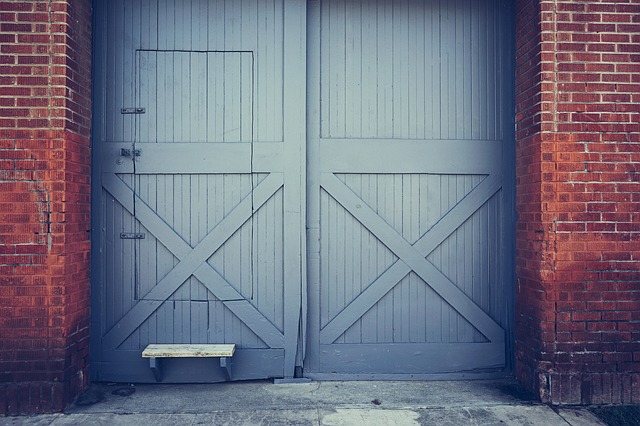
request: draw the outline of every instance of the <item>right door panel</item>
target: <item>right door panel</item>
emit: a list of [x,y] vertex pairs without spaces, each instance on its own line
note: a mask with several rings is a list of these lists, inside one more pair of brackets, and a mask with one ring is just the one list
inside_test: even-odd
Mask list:
[[405,1],[328,0],[309,4],[308,116],[309,168],[308,220],[309,310],[309,349],[305,365],[305,373],[354,375],[443,374],[504,369],[507,365],[511,304],[511,237],[513,222],[510,189],[510,160],[504,161],[512,136],[510,32],[508,11],[500,1]]

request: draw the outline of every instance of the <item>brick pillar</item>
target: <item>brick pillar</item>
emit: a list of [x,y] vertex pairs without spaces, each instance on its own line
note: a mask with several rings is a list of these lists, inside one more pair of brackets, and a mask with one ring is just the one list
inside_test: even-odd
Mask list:
[[516,139],[516,206],[518,211],[516,269],[516,373],[519,380],[542,399],[556,404],[603,403],[640,403],[640,214],[640,1],[517,0]]
[[88,384],[90,204],[91,0],[52,0],[48,1],[0,1],[0,415],[60,411]]

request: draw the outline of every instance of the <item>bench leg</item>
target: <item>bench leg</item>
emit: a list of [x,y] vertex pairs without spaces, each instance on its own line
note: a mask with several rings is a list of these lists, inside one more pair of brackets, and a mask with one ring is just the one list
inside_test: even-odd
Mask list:
[[161,382],[162,380],[161,358],[149,358],[150,366],[151,369],[154,375],[157,382]]
[[227,381],[231,381],[231,359],[226,357],[220,357],[220,367],[224,370]]

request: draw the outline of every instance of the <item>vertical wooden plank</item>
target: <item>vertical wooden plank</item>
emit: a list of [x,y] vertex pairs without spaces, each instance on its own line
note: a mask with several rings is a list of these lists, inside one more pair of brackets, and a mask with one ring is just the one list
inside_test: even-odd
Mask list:
[[241,48],[239,44],[240,39],[239,35],[242,16],[241,16],[239,7],[240,1],[225,1],[225,31],[224,36],[225,40],[224,45],[224,50],[229,51],[240,50]]
[[176,96],[177,103],[174,115],[176,134],[176,142],[184,143],[192,140],[192,133],[193,129],[192,124],[192,101],[190,89],[191,79],[191,58],[195,53],[181,52],[176,52],[174,55],[176,59],[176,71],[174,75],[174,92]]
[[502,139],[503,131],[503,124],[504,99],[503,87],[502,83],[505,79],[504,73],[505,73],[503,61],[504,42],[510,37],[503,32],[502,19],[500,19],[502,13],[500,8],[494,8],[494,19],[496,23],[495,29],[496,33],[495,41],[496,39],[496,62],[495,66],[497,71],[494,77],[496,86],[495,95],[495,111],[496,117],[495,121],[496,129],[496,139]]
[[171,301],[168,301],[163,303],[158,310],[159,314],[158,335],[158,343],[176,343],[174,330],[175,324],[174,311],[175,313],[175,302]]
[[[330,308],[330,318],[333,318],[345,304],[346,280],[345,281],[348,265],[346,262],[347,230],[347,223],[349,215],[342,206],[334,202],[335,214],[335,232],[332,236],[335,242],[334,261],[335,276],[331,278],[334,285],[334,296]],[[337,341],[344,344],[344,335]]]
[[346,120],[346,104],[345,93],[346,89],[345,72],[347,65],[345,34],[347,24],[346,19],[345,6],[344,2],[332,1],[329,6],[330,10],[329,17],[329,42],[330,46],[329,57],[329,76],[328,83],[330,87],[330,114],[329,118],[330,128],[330,136],[335,137],[339,137],[345,134]]
[[463,31],[463,55],[464,105],[463,110],[464,124],[463,139],[468,139],[472,138],[472,106],[471,101],[474,88],[472,85],[472,60],[474,52],[471,50],[472,44],[472,27],[471,23],[472,19],[471,15],[472,11],[471,2],[472,1],[468,0],[462,3],[463,13],[462,21]]
[[107,232],[105,236],[106,254],[106,262],[105,282],[108,286],[105,290],[105,321],[104,328],[108,330],[115,322],[115,317],[116,297],[117,286],[107,284],[118,282],[118,274],[123,270],[116,265],[117,260],[114,254],[117,249],[115,238],[114,238],[116,226],[115,201],[105,190],[104,194],[107,199],[105,215],[105,226]]
[[452,34],[452,46],[453,50],[452,55],[452,88],[453,104],[451,120],[451,132],[452,138],[462,139],[464,132],[464,77],[464,30],[463,5],[461,1],[457,1],[451,4],[451,9],[453,29]]
[[[394,214],[398,202],[396,188],[396,183],[397,175],[389,174],[391,175],[379,175],[378,195],[380,198],[380,211],[384,217],[387,217],[391,226],[397,229],[397,222]],[[382,315],[379,314],[379,321],[383,321],[382,328],[382,334],[378,336],[378,342],[393,342],[394,336],[394,304],[394,290],[392,290],[381,300]],[[388,251],[384,251],[381,256],[386,264],[391,261],[391,255]],[[388,113],[393,112],[389,107]],[[392,91],[388,92],[390,97]],[[391,31],[391,27],[386,30]],[[392,77],[389,73],[388,78]],[[391,9],[388,13],[391,14]],[[391,127],[385,128],[390,129]]]
[[174,121],[172,118],[174,115],[174,106],[177,101],[174,96],[174,88],[173,79],[175,54],[171,53],[157,55],[157,71],[158,75],[157,79],[158,83],[157,93],[159,94],[157,102],[157,113],[156,117],[157,133],[157,142],[174,142]]
[[158,16],[159,18],[158,9],[158,1],[152,1],[150,2],[144,2],[147,7],[148,5],[148,14],[143,15],[142,19],[145,21],[145,27],[147,30],[148,34],[147,38],[143,39],[143,43],[140,48],[146,49],[157,50],[158,48]]
[[479,130],[481,139],[489,139],[488,131],[489,121],[488,112],[486,107],[487,93],[488,87],[487,80],[489,51],[488,44],[488,25],[487,14],[489,2],[481,2],[479,6],[478,52],[480,58],[480,62],[478,71],[479,85],[479,104],[480,126]]
[[[436,296],[441,314],[439,318],[441,339],[442,342],[449,342],[449,313],[450,309],[449,305],[438,296]],[[438,194],[440,199],[439,207],[440,207],[439,217],[442,217],[447,210],[448,206],[448,197],[449,193],[448,180],[448,176],[442,176],[440,177]],[[445,240],[437,250],[435,254],[436,263],[434,263],[437,268],[444,272],[446,267],[445,265],[446,255],[448,251],[448,241]]]
[[[318,321],[320,329],[329,322],[328,310],[329,304],[328,294],[325,283],[330,273],[329,267],[332,263],[328,260],[318,264],[320,268],[318,279],[319,280],[317,293],[318,303]],[[319,241],[327,241],[327,243],[320,246],[320,258],[325,259],[329,259],[329,253],[326,248],[329,243],[329,224],[325,223],[330,217],[327,213],[328,205],[330,201],[328,194],[321,189],[319,206],[321,218],[319,221]]]
[[[363,264],[362,263],[363,281],[365,285],[373,282],[378,274],[378,270],[379,266],[377,262],[376,243],[370,232],[365,231],[362,238]],[[377,338],[375,328],[377,324],[376,314],[377,312],[377,305],[366,312],[358,322],[361,330],[361,343],[371,343],[375,342]],[[364,175],[362,184],[363,192],[366,196],[365,201],[371,206],[377,206],[376,193],[376,189],[374,181],[370,175]]]
[[220,72],[221,55],[214,53],[206,53],[207,60],[206,65],[207,73],[206,114],[207,118],[206,123],[207,128],[206,133],[207,142],[222,141],[222,130],[219,122],[221,115],[219,108],[220,103],[219,98],[221,91],[218,82],[222,72]]
[[[198,243],[202,241],[208,234],[209,226],[209,219],[211,215],[211,212],[209,208],[209,196],[208,183],[209,175],[201,175],[197,177],[197,186],[194,198],[198,200],[198,212],[197,227]],[[208,300],[209,294],[208,290],[203,285],[199,283],[194,296],[195,300],[202,301]]]
[[382,2],[378,4],[378,79],[378,114],[377,118],[378,126],[378,130],[376,136],[379,138],[388,138],[393,137],[393,66],[394,68],[392,51],[393,47],[393,3],[389,2]]
[[[252,287],[255,271],[252,269],[253,265],[253,239],[252,234],[255,229],[255,213],[238,229],[239,245],[239,255],[236,260],[240,274],[239,279],[239,290],[241,295],[248,299],[252,298]],[[252,180],[250,175],[242,175],[239,182],[241,198],[245,194],[250,194],[252,190]]]
[[481,111],[479,107],[480,95],[480,78],[479,80],[481,56],[480,47],[480,16],[481,2],[476,2],[472,1],[470,15],[470,67],[469,67],[471,91],[470,92],[470,137],[474,139],[482,139],[480,131],[480,125],[481,119],[480,115]]
[[206,121],[207,117],[207,110],[206,106],[208,89],[207,85],[208,81],[206,73],[206,59],[207,53],[189,53],[190,67],[188,76],[189,92],[189,126],[191,130],[190,138],[185,141],[194,142],[206,142],[207,138],[207,125]]
[[137,119],[138,125],[138,134],[136,143],[157,142],[157,109],[157,101],[158,97],[157,88],[157,52],[140,51],[137,56],[138,66],[138,85],[136,106],[146,108],[146,113]]
[[284,330],[285,308],[285,302],[281,292],[282,286],[279,284],[284,282],[284,251],[283,242],[280,237],[284,235],[284,192],[281,188],[278,192],[274,202],[275,209],[274,210],[275,225],[268,235],[274,238],[277,256],[274,261],[273,284],[275,294],[277,294],[275,306],[275,312],[277,320],[275,322],[279,329]]
[[361,90],[360,74],[361,62],[361,41],[360,36],[361,32],[360,28],[361,24],[360,7],[358,0],[344,3],[345,11],[344,15],[345,19],[344,40],[345,48],[345,69],[344,73],[345,89],[344,131],[341,133],[346,137],[359,137],[361,132],[358,130],[360,126],[361,96],[360,92]]
[[176,0],[175,17],[176,26],[175,26],[174,31],[176,39],[176,49],[179,50],[188,51],[192,50],[191,28],[193,24],[191,21],[191,12],[192,0]]
[[209,301],[209,322],[208,326],[209,330],[208,341],[210,343],[227,343],[225,333],[226,327],[224,321],[225,317],[224,312],[224,307],[222,303],[218,301]]
[[[273,136],[268,135],[269,140],[278,141],[284,141],[286,122],[289,118],[286,114],[283,116],[284,108],[287,77],[285,76],[287,59],[284,57],[290,53],[287,49],[285,37],[286,33],[285,11],[289,8],[288,0],[279,0],[268,5],[269,17],[272,26],[269,32],[270,49],[271,51],[269,55],[271,67],[267,74],[269,78],[269,98],[272,102],[269,110],[270,114],[267,118],[270,122],[270,134]],[[306,56],[305,49],[300,57],[300,60]],[[298,70],[304,73],[300,77],[305,77],[304,70]],[[306,42],[306,36],[300,42]],[[299,101],[306,99],[306,96],[299,99]],[[306,35],[306,29],[301,31]],[[284,45],[284,49],[279,48]]]
[[[188,236],[191,246],[196,247],[200,240],[199,224],[202,211],[202,202],[204,201],[199,198],[199,187],[200,175],[193,174],[189,176],[189,186],[182,190],[187,193],[189,202],[188,209],[188,222],[189,220]],[[199,290],[201,285],[199,281],[196,277],[192,276],[188,280],[188,293],[185,292],[186,300],[198,300]]]
[[[309,371],[319,371],[319,333],[324,321],[323,311],[326,304],[322,289],[323,279],[326,273],[326,262],[320,263],[320,259],[324,256],[320,243],[326,228],[321,225],[321,219],[326,203],[326,194],[321,190],[319,182],[320,170],[319,161],[308,161],[307,170],[308,175],[306,184],[306,213],[307,229],[306,238],[308,242],[306,257],[308,272],[308,319],[309,325],[305,343],[306,352],[304,368]],[[307,31],[309,35],[307,42],[308,62],[307,74],[308,88],[306,109],[307,119],[307,127],[306,134],[308,159],[319,157],[320,139],[322,130],[321,93],[322,76],[321,67],[321,39],[322,35],[320,23],[321,13],[321,2],[309,2],[308,7]]]
[[[393,73],[394,85],[393,100],[394,110],[393,137],[398,138],[405,139],[409,138],[409,92],[410,88],[409,69],[409,57],[411,53],[408,48],[409,42],[409,11],[407,0],[393,2],[394,11],[393,14],[393,41],[394,45],[393,54],[394,57],[393,62],[394,66]],[[411,90],[415,90],[414,86]]]
[[424,25],[418,25],[419,20],[424,12],[424,7],[419,8],[414,1],[409,1],[408,10],[408,42],[407,46],[408,54],[408,58],[407,83],[409,87],[408,94],[408,115],[407,120],[408,124],[407,137],[411,139],[424,138],[424,131],[426,118],[424,115],[424,76],[420,77],[418,76],[424,72],[422,68],[424,61],[424,46],[420,43],[423,39],[421,33],[424,29]]
[[[377,39],[376,28],[376,22],[372,19],[365,19],[361,24],[361,59],[362,63],[361,68],[362,90],[362,113],[361,137],[374,137],[377,131],[376,116],[377,104],[376,99],[377,95],[376,86],[376,72],[375,68],[376,48],[376,44],[372,41]],[[361,14],[365,14],[369,16],[371,9],[371,0],[362,0],[361,6],[362,10]]]
[[224,41],[224,0],[219,0],[217,1],[213,1],[207,2],[207,48],[208,51],[224,50],[223,39]]
[[196,301],[198,302],[190,302],[191,314],[190,318],[191,322],[191,330],[190,343],[199,344],[207,343],[207,334],[209,317],[208,306],[207,302]]
[[[346,306],[356,297],[361,293],[364,283],[361,275],[362,265],[362,239],[363,229],[359,222],[354,218],[350,216],[347,225],[350,232],[347,236],[347,274],[345,298],[345,303],[342,307]],[[361,343],[361,328],[359,323],[355,323],[345,334],[345,341],[348,343]],[[345,182],[359,194],[363,193],[361,179],[361,175],[345,175]]]
[[[408,309],[408,320],[409,326],[408,341],[413,342],[424,342],[424,331],[427,326],[426,322],[424,305],[419,301],[424,300],[424,290],[423,285],[418,278],[414,274],[410,274],[408,280],[409,280]],[[412,175],[410,178],[410,193],[409,198],[411,202],[410,210],[412,213],[409,219],[411,240],[410,241],[414,242],[422,235],[420,229],[422,206],[420,195],[422,183],[421,175]]]
[[[455,256],[456,264],[456,284],[465,294],[470,295],[470,291],[467,278],[466,269],[469,260],[465,256],[466,252],[465,247],[469,246],[467,227],[467,223],[465,223],[455,231],[456,241],[456,252]],[[468,333],[469,331],[469,325],[468,321],[462,319],[458,313],[458,320],[457,341],[464,342],[469,341]],[[456,204],[469,192],[469,176],[460,176],[457,183],[458,193]],[[466,98],[465,103],[466,106]]]
[[[173,215],[173,194],[171,190],[173,186],[173,175],[159,175],[155,177],[156,179],[156,185],[157,210],[158,214],[170,223],[172,223]],[[174,257],[163,245],[159,244],[155,247],[159,248],[156,255],[156,275],[158,280],[164,277],[173,267],[175,263]]]
[[241,11],[240,12],[241,19],[240,26],[240,44],[241,50],[254,51],[256,50],[257,42],[257,16],[258,0],[243,0],[240,4]]
[[486,204],[488,218],[487,222],[488,244],[484,260],[489,264],[488,288],[492,289],[491,293],[493,296],[491,302],[494,307],[496,303],[500,305],[504,303],[500,296],[505,293],[500,291],[501,287],[500,273],[501,269],[501,258],[498,254],[501,248],[501,239],[499,233],[496,232],[501,215],[500,208],[498,201],[499,197],[495,196]]
[[[184,235],[184,215],[190,213],[184,211],[182,189],[184,186],[184,176],[177,174],[179,175],[172,175],[173,184],[168,188],[172,205],[171,208],[172,216],[170,216],[171,226],[179,235],[188,242],[189,235]],[[178,300],[184,300],[184,282],[179,284],[177,291],[168,299],[173,301]],[[178,263],[174,263],[173,267]]]
[[122,115],[119,113],[123,103],[122,96],[123,74],[122,69],[122,42],[118,35],[122,33],[123,29],[123,5],[117,1],[112,1],[109,6],[107,25],[108,27],[107,42],[108,74],[111,78],[106,78],[106,93],[111,95],[107,95],[106,122],[106,140],[111,141],[122,141]]
[[[440,55],[440,67],[439,80],[440,103],[441,107],[440,111],[441,139],[450,139],[454,136],[451,135],[451,97],[450,80],[452,75],[455,75],[455,70],[451,65],[451,57],[454,48],[451,44],[451,29],[453,25],[449,10],[442,7],[443,2],[441,2],[440,19],[439,45]],[[445,6],[448,3],[444,2]]]
[[[352,262],[351,252],[353,233],[353,219],[350,213],[345,209],[341,208],[340,213],[340,221],[342,225],[342,237],[340,246],[341,258],[339,286],[339,302],[333,307],[334,309],[332,316],[334,316],[348,303],[350,294],[352,290],[351,274]],[[344,334],[341,341],[347,343],[346,337]],[[342,176],[343,180],[347,176]]]
[[[466,294],[475,301],[474,297],[474,286],[473,265],[474,261],[473,252],[473,235],[474,231],[473,226],[473,217],[472,219],[467,220],[463,226],[463,246],[460,250],[464,259],[464,263],[462,265],[464,272],[464,282],[465,294]],[[465,180],[465,194],[469,194],[477,184],[475,176],[468,176]],[[473,328],[469,322],[465,322],[464,335],[463,337],[464,341],[473,341]]]
[[[471,219],[472,238],[471,236],[472,244],[471,252],[473,261],[471,273],[473,277],[473,300],[480,302],[481,306],[485,306],[483,300],[484,284],[482,278],[482,264],[480,257],[481,252],[484,248],[481,241],[482,237],[480,233],[481,212],[476,212]],[[474,330],[473,335],[474,341],[478,341],[481,336],[477,330]]]
[[163,50],[175,50],[175,45],[174,32],[163,30],[169,28],[175,28],[175,0],[164,0],[159,4],[158,17],[158,49]]
[[440,84],[443,69],[441,64],[443,59],[442,54],[442,27],[440,17],[442,13],[442,2],[439,1],[430,15],[430,44],[432,56],[438,60],[433,62],[429,68],[431,77],[431,91],[432,95],[429,109],[433,115],[433,133],[435,138],[445,138],[443,131],[443,123],[444,119],[442,118],[444,102],[443,97],[445,95]]
[[222,111],[224,114],[224,142],[236,142],[240,141],[240,128],[241,130],[240,115],[241,107],[240,102],[241,88],[240,61],[240,53],[225,53],[223,61],[224,63],[224,78],[223,82],[224,98],[224,107]]
[[[145,231],[145,234],[149,235],[149,238],[144,245],[144,250],[141,250],[139,261],[141,266],[145,264],[144,272],[145,276],[143,281],[147,284],[144,289],[138,293],[138,297],[140,298],[155,286],[158,281],[157,270],[157,260],[159,245],[158,241],[149,233]],[[148,204],[157,209],[158,202],[157,197],[157,176],[149,176],[145,178],[147,191]]]
[[[178,193],[177,196],[178,202],[175,216],[177,220],[176,229],[180,235],[184,238],[191,247],[195,247],[195,241],[191,238],[196,237],[191,233],[192,225],[192,212],[193,206],[191,197],[192,179],[197,175],[184,174],[180,176],[180,185],[176,189]],[[191,288],[196,285],[197,281],[192,275],[185,282],[178,290],[175,294],[176,300],[189,300],[191,296]]]
[[496,80],[498,72],[496,65],[497,60],[496,56],[495,47],[497,43],[496,36],[496,25],[494,8],[490,8],[488,15],[489,22],[487,28],[487,39],[489,44],[492,48],[487,53],[486,61],[488,66],[487,73],[487,84],[488,82],[486,108],[488,114],[487,121],[489,124],[487,138],[490,139],[494,139],[497,137],[496,114],[497,107],[496,104]]
[[[122,258],[124,278],[121,293],[121,298],[119,302],[121,305],[121,311],[124,315],[130,309],[134,302],[134,289],[136,284],[137,268],[137,259],[136,244],[135,240],[120,240],[123,241],[121,254]],[[137,230],[138,223],[133,215],[123,208],[121,212],[123,220],[123,229],[128,229]],[[133,175],[125,175],[123,178],[126,184],[130,187],[135,187]],[[121,345],[123,349],[131,349],[130,342],[125,342]]]
[[253,53],[242,53],[240,59],[240,112],[239,116],[240,122],[240,141],[254,143],[254,121],[253,110],[254,106],[253,97],[254,84]]
[[305,114],[306,96],[306,2],[299,0],[287,0],[284,4],[284,77],[284,115],[287,119],[284,126],[284,179],[285,183],[284,204],[284,252],[285,318],[284,329],[285,349],[284,372],[285,377],[293,377],[296,361],[296,352],[301,322],[302,297],[302,286],[306,285],[306,280],[302,273],[302,264],[305,252],[303,234],[305,214],[303,205],[305,182],[305,148],[306,118]]
[[259,1],[257,6],[256,45],[254,69],[255,71],[254,79],[255,85],[254,90],[255,102],[254,106],[255,122],[255,132],[254,136],[255,140],[265,140],[268,134],[269,120],[266,120],[266,116],[271,100],[266,93],[268,86],[265,76],[265,70],[268,70],[268,65],[267,56],[265,51],[268,40],[266,35],[267,28],[265,12],[266,2]]
[[[208,196],[207,203],[208,214],[207,219],[207,232],[211,232],[223,218],[223,203],[222,192],[223,194],[222,183],[225,178],[221,175],[207,175],[207,192]],[[208,259],[208,263],[213,266],[214,262],[215,253]],[[217,298],[212,294],[208,292],[207,300],[217,300]],[[209,308],[210,312],[215,306],[210,304]],[[222,251],[220,248],[218,252]]]
[[[391,185],[390,190],[391,191],[386,200],[391,203],[386,205],[387,214],[390,214],[390,225],[398,232],[402,235],[403,229],[403,187],[403,175],[399,174],[389,176]],[[406,278],[405,276],[400,283],[391,291],[388,307],[392,321],[391,336],[392,342],[400,342],[402,339],[402,291]]]
[[190,8],[189,23],[186,28],[191,32],[190,37],[191,41],[190,46],[191,50],[202,52],[207,50],[207,38],[208,24],[207,20],[209,4],[211,2],[199,0],[190,0]]
[[[146,294],[146,289],[155,284],[155,277],[151,274],[150,267],[152,264],[155,272],[155,266],[153,261],[149,257],[149,245],[155,245],[154,242],[155,238],[151,237],[143,240],[138,240],[134,241],[136,248],[136,275],[134,293],[134,299],[139,299],[141,295]],[[148,180],[141,176],[137,176],[134,178],[138,181],[136,185],[139,195],[145,202],[149,200],[148,187]]]

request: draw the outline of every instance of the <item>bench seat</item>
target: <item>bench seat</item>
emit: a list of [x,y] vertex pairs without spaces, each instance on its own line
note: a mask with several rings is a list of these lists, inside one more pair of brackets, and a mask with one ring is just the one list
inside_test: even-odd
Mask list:
[[149,358],[150,362],[150,367],[155,377],[158,382],[162,381],[162,377],[161,358],[198,358],[207,357],[220,359],[220,367],[224,370],[227,380],[231,380],[231,358],[235,354],[236,344],[149,344],[142,353],[142,358]]

